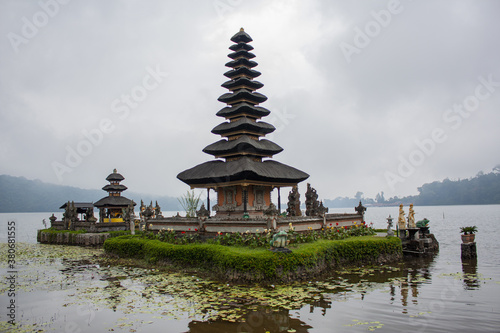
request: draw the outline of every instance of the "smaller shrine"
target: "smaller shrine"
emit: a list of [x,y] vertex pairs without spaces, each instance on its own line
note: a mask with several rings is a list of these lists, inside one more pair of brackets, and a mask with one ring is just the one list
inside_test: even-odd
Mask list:
[[136,203],[120,194],[128,188],[124,185],[119,183],[125,179],[115,168],[112,173],[105,179],[110,183],[102,188],[104,191],[108,192],[108,196],[105,197],[94,203],[94,206],[99,209],[99,220],[102,222],[124,222],[124,216],[130,205],[135,206]]
[[[105,179],[110,183],[101,188],[109,194],[95,203],[87,203],[68,201],[59,208],[64,210],[62,220],[58,222],[54,213],[49,219],[51,223],[51,228],[59,230],[85,230],[89,232],[104,232],[116,230],[129,230],[131,226],[131,221],[135,221],[134,207],[136,203],[120,194],[128,188],[124,185],[119,183],[125,179],[115,168],[112,173]],[[99,208],[99,221],[94,215],[94,207]]]

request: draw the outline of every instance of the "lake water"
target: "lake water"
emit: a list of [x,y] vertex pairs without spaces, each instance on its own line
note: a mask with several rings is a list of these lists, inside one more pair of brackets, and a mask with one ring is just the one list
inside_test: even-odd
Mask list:
[[[407,260],[403,263],[376,267],[365,267],[329,272],[324,277],[291,285],[264,286],[260,285],[245,286],[231,285],[207,280],[195,273],[162,272],[123,266],[107,266],[96,259],[102,250],[36,244],[36,230],[43,228],[42,218],[48,222],[49,213],[0,214],[1,269],[0,296],[0,331],[10,331],[7,306],[13,297],[9,297],[7,257],[7,221],[15,221],[16,235],[15,296],[17,331],[92,332],[110,331],[121,332],[402,332],[500,332],[500,242],[497,228],[500,224],[500,205],[479,206],[415,206],[416,221],[425,217],[430,220],[430,229],[440,243],[440,252],[431,258]],[[479,228],[476,236],[478,260],[462,262],[460,256],[461,241],[459,226],[475,225]],[[366,210],[366,222],[373,222],[375,228],[385,228],[389,213],[397,221],[398,207],[377,207]],[[333,209],[329,212],[350,212],[354,209]]]

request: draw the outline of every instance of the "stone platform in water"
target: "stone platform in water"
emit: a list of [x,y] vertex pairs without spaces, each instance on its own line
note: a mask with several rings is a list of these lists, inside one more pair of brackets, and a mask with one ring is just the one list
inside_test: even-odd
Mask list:
[[433,254],[439,251],[439,243],[433,234],[426,232],[421,233],[417,232],[411,236],[404,234],[402,236],[400,232],[400,238],[402,242],[403,252],[406,255],[419,256],[424,255]]
[[265,229],[276,230],[274,231],[288,230],[291,223],[295,231],[300,232],[311,230],[318,230],[329,227],[343,227],[348,228],[356,225],[360,225],[364,222],[362,214],[349,214],[325,214],[325,216],[278,217],[259,217],[247,218],[223,217],[199,218],[175,217],[163,217],[151,219],[145,221],[148,230],[157,231],[171,229],[177,232],[191,232],[198,231],[205,232],[209,234],[215,234],[219,232],[227,233],[238,232],[243,233],[247,231],[254,233],[262,232]]
[[38,230],[37,241],[43,244],[54,244],[69,245],[92,246],[101,246],[110,235],[109,233],[81,233],[61,232],[57,233],[49,232],[45,232],[42,230]]
[[475,258],[477,257],[476,244],[475,242],[470,242],[472,243],[462,243],[461,246],[461,258],[464,259],[470,259]]

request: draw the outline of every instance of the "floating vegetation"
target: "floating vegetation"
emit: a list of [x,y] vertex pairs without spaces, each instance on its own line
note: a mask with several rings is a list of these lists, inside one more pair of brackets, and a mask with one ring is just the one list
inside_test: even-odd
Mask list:
[[349,327],[365,325],[367,326],[367,330],[370,331],[374,331],[383,327],[385,325],[377,321],[363,321],[356,319],[352,319],[353,323],[344,325],[345,326]]
[[[51,303],[54,308],[68,308],[73,314],[75,309],[90,308],[94,312],[105,311],[106,330],[132,332],[141,330],[165,320],[185,320],[196,326],[205,324],[238,325],[261,322],[269,329],[273,324],[280,325],[270,331],[290,332],[303,331],[307,324],[291,316],[291,312],[298,312],[305,306],[331,308],[333,303],[354,299],[358,300],[375,291],[394,294],[394,288],[405,290],[429,283],[430,277],[425,269],[411,269],[403,264],[356,267],[329,272],[316,280],[288,284],[264,285],[260,284],[244,285],[230,284],[207,279],[193,272],[160,270],[156,268],[134,267],[133,261],[122,260],[120,265],[114,265],[112,260],[105,259],[101,256],[102,250],[89,248],[35,244],[18,244],[16,265],[18,269],[17,285],[19,293],[36,293],[41,291],[50,295],[60,295]],[[59,317],[34,319],[20,318],[16,331],[32,332],[35,326],[38,331],[51,331]],[[382,322],[356,319],[346,327],[362,326],[371,332],[384,327]],[[472,278],[469,274],[452,273],[437,275],[443,278]],[[6,269],[6,244],[0,244],[1,266]],[[408,317],[417,317],[427,315],[431,312],[415,312]],[[3,281],[0,285],[0,294],[5,295],[7,288]],[[10,328],[5,322],[0,322],[0,331]],[[265,319],[254,320],[251,316],[260,316]],[[478,274],[474,278],[485,279]]]

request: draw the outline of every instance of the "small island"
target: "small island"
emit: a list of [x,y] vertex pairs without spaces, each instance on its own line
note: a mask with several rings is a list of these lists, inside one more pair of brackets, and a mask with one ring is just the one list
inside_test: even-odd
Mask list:
[[[366,209],[360,201],[352,214],[330,214],[313,187],[308,183],[305,195],[305,214],[300,210],[301,203],[297,185],[309,177],[307,173],[272,159],[284,149],[263,137],[275,131],[275,126],[261,120],[271,112],[260,106],[268,98],[257,91],[264,85],[255,80],[261,73],[256,71],[251,37],[242,29],[231,38],[229,69],[224,75],[230,79],[221,85],[230,91],[217,99],[227,105],[215,114],[225,120],[212,129],[212,133],[222,136],[220,140],[205,147],[202,151],[217,158],[178,173],[177,178],[193,188],[207,190],[207,201],[198,209],[197,203],[189,208],[187,216],[164,217],[158,204],[147,206],[141,201],[139,217],[134,214],[135,203],[120,194],[128,188],[121,183],[125,178],[115,170],[105,179],[110,183],[102,188],[109,194],[95,203],[77,203],[69,201],[60,208],[66,209],[62,221],[57,221],[54,215],[50,217],[51,228],[38,232],[38,242],[83,245],[103,245],[107,255],[119,258],[134,258],[151,265],[177,265],[203,270],[220,279],[231,281],[279,281],[286,282],[309,278],[341,265],[375,264],[402,259],[403,247],[415,249],[430,242],[418,240],[418,230],[413,219],[409,219],[409,229],[399,227],[397,236],[376,237],[374,230],[366,226],[364,215]],[[281,205],[281,190],[289,187],[287,207],[283,212]],[[278,204],[271,203],[271,194],[275,190]],[[99,219],[94,218],[93,207],[99,208]],[[210,201],[211,191],[216,194],[213,207]]]

